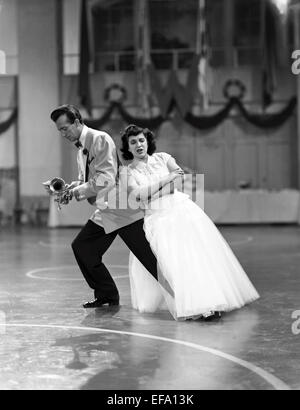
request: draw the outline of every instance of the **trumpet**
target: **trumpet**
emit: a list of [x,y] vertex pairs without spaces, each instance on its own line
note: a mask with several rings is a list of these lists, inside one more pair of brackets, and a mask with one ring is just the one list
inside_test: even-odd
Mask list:
[[47,191],[50,195],[54,195],[55,197],[54,201],[57,202],[58,206],[58,210],[62,210],[60,204],[68,204],[69,202],[72,198],[72,194],[69,190],[69,185],[65,183],[65,182],[62,178],[56,177],[52,179],[43,183],[44,186]]

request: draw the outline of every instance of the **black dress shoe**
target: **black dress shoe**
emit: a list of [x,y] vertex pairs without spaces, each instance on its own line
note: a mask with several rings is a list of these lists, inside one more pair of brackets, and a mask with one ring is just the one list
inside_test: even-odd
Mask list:
[[221,312],[217,311],[211,311],[210,314],[206,315],[203,315],[204,320],[207,321],[217,320],[221,318]]
[[108,304],[108,306],[118,306],[119,304],[119,299],[112,299],[106,298],[102,298],[100,299],[96,299],[92,301],[84,303],[83,306],[85,308],[94,308],[103,307],[103,306]]

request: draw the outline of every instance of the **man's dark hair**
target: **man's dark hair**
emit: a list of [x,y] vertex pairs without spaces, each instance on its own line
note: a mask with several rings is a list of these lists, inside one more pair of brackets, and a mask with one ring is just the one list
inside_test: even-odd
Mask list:
[[124,131],[121,135],[122,143],[122,145],[120,149],[122,153],[122,155],[125,160],[129,160],[133,159],[133,155],[132,154],[129,150],[129,146],[128,141],[130,136],[136,136],[140,134],[141,133],[143,133],[147,140],[148,146],[148,147],[147,151],[148,155],[152,155],[156,150],[155,138],[153,133],[147,128],[142,128],[137,126],[133,124],[131,124],[126,127]]
[[65,114],[72,125],[74,123],[77,118],[82,125],[83,122],[82,117],[78,108],[72,105],[66,104],[61,106],[60,106],[51,112],[50,116],[51,120],[55,122],[56,122],[59,117]]

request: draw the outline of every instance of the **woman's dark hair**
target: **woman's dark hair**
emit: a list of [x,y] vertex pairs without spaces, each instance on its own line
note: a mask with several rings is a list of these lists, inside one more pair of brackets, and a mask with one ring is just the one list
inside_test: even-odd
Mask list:
[[66,104],[61,106],[60,106],[53,111],[50,115],[52,121],[56,122],[59,117],[65,114],[72,125],[74,123],[77,118],[82,125],[83,122],[82,117],[78,108],[72,105]]
[[133,124],[131,124],[126,127],[124,131],[121,135],[122,145],[120,149],[122,153],[122,155],[125,160],[129,160],[133,159],[133,155],[132,154],[129,150],[129,145],[128,143],[129,137],[139,135],[141,132],[146,137],[148,145],[148,147],[147,151],[148,155],[152,155],[156,150],[155,138],[153,133],[147,128],[142,128],[137,126]]

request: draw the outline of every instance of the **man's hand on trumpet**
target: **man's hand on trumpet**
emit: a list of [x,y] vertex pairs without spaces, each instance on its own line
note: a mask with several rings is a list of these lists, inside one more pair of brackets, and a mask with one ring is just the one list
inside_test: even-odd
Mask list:
[[61,209],[61,205],[66,205],[72,200],[73,196],[73,192],[67,189],[63,192],[57,193],[52,193],[55,197],[54,201],[58,203],[57,204],[59,210]]
[[77,187],[82,184],[82,181],[73,181],[69,184],[66,184],[65,189],[66,187],[66,194],[63,196],[62,201],[61,203],[66,205],[67,204],[68,204],[70,200],[74,197],[77,199],[75,192]]
[[62,194],[58,194],[56,199],[54,200],[60,204],[66,205],[72,200],[73,196],[73,195],[72,191],[66,191],[66,192]]
[[67,183],[66,186],[68,190],[73,190],[71,189],[75,188],[83,183],[82,181],[73,181],[68,185]]
[[55,197],[54,201],[57,202],[58,207],[59,211],[61,208],[61,204],[66,205],[71,201],[74,195],[73,189],[77,186],[80,185],[80,181],[74,181],[73,180],[71,184],[66,184],[64,180],[61,178],[56,177],[51,180],[44,182],[43,185],[46,190],[48,194]]

